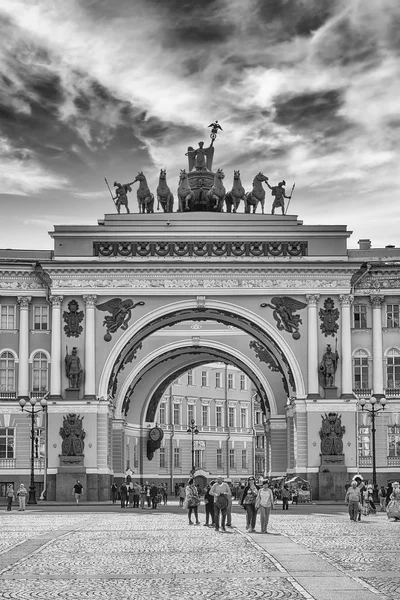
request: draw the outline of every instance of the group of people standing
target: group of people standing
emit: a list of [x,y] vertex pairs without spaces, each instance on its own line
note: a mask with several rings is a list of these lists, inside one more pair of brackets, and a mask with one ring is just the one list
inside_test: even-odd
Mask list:
[[[375,514],[377,509],[374,499],[374,487],[370,484],[364,482],[360,475],[356,475],[350,484],[346,484],[346,490],[345,501],[348,506],[350,520],[354,522],[361,521],[361,515],[367,516],[371,513]],[[399,482],[393,482],[388,485],[387,490],[383,485],[378,489],[377,494],[380,506],[381,512],[386,512],[389,519],[395,521],[400,520],[400,486]]]
[[142,508],[157,509],[157,506],[162,503],[166,506],[168,499],[168,495],[167,484],[161,483],[157,485],[153,482],[146,482],[142,485],[137,482],[125,481],[118,487],[114,481],[111,487],[111,498],[114,505],[119,497],[121,508]]
[[17,497],[19,505],[18,511],[25,511],[26,502],[26,498],[28,494],[28,490],[26,488],[22,482],[16,493],[14,489],[13,484],[8,484],[6,494],[6,499],[7,511],[12,511],[12,504],[16,497]]

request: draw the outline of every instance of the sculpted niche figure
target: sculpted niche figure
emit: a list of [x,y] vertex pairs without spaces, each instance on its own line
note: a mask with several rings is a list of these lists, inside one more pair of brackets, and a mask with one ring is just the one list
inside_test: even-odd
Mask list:
[[68,347],[66,347],[65,365],[66,369],[66,375],[69,381],[69,388],[79,389],[82,381],[82,377],[83,371],[80,360],[77,354],[77,348],[73,347],[71,354],[68,354]]
[[337,368],[339,357],[337,350],[333,352],[329,343],[326,348],[326,351],[323,356],[319,368],[320,382],[323,387],[334,387],[334,379]]

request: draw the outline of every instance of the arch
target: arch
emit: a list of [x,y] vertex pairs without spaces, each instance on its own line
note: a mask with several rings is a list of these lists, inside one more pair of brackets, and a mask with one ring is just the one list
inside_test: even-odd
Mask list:
[[[270,411],[273,415],[278,414],[277,405],[271,385],[258,366],[245,355],[238,351],[234,348],[213,340],[203,339],[199,350],[206,354],[208,349],[214,349],[229,356],[229,355],[237,359],[239,363],[247,367],[246,371],[252,371],[263,387],[268,398]],[[193,343],[191,339],[190,340],[180,341],[170,343],[156,349],[136,364],[123,384],[117,397],[116,408],[116,414],[121,415],[123,411],[123,404],[126,396],[132,383],[152,361],[176,350],[182,350],[182,348],[193,348]],[[143,407],[143,415],[145,415],[152,396],[161,382],[157,382],[151,390]],[[190,365],[186,365],[183,371],[184,372],[190,369]],[[207,359],[203,363],[209,363],[211,359]],[[176,368],[170,372],[176,374]]]
[[399,356],[400,354],[400,348],[396,346],[392,346],[385,351],[384,354],[385,357],[392,356]]
[[32,363],[35,355],[40,352],[46,355],[47,361],[50,366],[51,362],[51,356],[49,352],[45,349],[41,348],[37,348],[31,352],[28,362],[31,363]]
[[359,348],[354,349],[352,353],[352,357],[355,358],[366,357],[370,359],[371,357],[372,359],[370,351],[366,348],[362,347],[357,347]]
[[[99,382],[98,396],[107,397],[110,380],[117,361],[120,367],[129,353],[135,351],[134,343],[129,348],[129,343],[137,336],[138,343],[140,343],[140,334],[147,330],[147,335],[143,335],[142,339],[172,322],[177,322],[185,320],[214,320],[232,324],[252,335],[264,333],[266,339],[283,354],[280,362],[286,361],[293,376],[297,397],[306,397],[306,391],[304,379],[299,364],[293,351],[277,329],[262,317],[250,310],[236,304],[214,299],[207,299],[204,306],[200,307],[196,299],[189,299],[165,305],[154,310],[143,316],[133,323],[116,342],[105,361]],[[124,351],[126,356],[121,358]],[[245,324],[249,329],[243,328]]]
[[18,364],[19,362],[19,358],[17,353],[14,349],[10,348],[4,348],[0,350],[0,357],[6,352],[10,353],[13,355],[15,363]]

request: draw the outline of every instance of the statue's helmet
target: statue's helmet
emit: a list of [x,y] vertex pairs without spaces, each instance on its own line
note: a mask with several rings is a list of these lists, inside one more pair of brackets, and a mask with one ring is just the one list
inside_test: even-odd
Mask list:
[[197,143],[199,144],[198,145],[201,147],[203,147],[204,143],[205,142],[201,141]]
[[119,187],[122,185],[118,182],[114,182],[114,187]]
[[283,180],[277,185],[286,185],[286,184],[285,180]]

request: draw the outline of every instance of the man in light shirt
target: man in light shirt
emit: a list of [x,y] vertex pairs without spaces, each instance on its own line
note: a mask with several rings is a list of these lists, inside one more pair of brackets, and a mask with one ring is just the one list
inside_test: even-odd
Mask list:
[[228,506],[231,499],[231,491],[229,485],[223,481],[223,477],[218,475],[217,482],[211,487],[210,494],[214,496],[214,514],[215,528],[218,532],[219,528],[220,520],[219,516],[221,512],[221,530],[226,532],[225,525],[226,519]]

